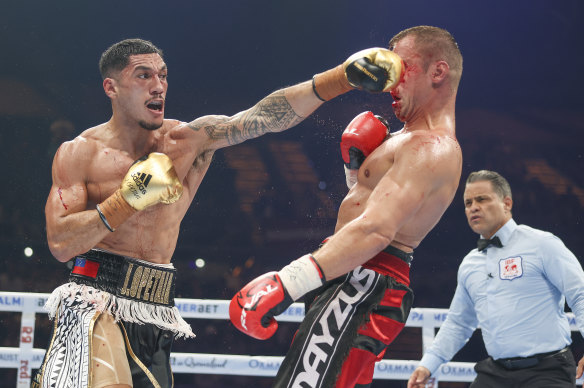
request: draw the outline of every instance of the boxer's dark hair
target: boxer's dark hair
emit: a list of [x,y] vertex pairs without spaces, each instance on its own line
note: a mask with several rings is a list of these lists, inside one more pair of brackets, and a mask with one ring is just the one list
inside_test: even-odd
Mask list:
[[100,58],[99,65],[100,72],[103,80],[104,79],[112,76],[112,72],[120,71],[126,67],[129,61],[130,56],[134,55],[155,53],[163,57],[162,51],[149,41],[141,39],[127,39],[114,44],[104,51]]
[[506,197],[512,198],[512,194],[510,186],[507,180],[503,176],[498,173],[494,171],[486,170],[481,170],[470,173],[466,181],[466,185],[467,184],[479,181],[487,181],[491,182],[493,189],[498,196],[502,199]]

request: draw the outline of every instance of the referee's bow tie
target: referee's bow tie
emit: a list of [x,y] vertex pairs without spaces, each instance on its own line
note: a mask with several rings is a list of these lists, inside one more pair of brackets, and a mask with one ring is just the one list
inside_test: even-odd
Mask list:
[[479,251],[481,251],[485,249],[490,245],[500,248],[503,246],[499,238],[500,237],[495,236],[491,239],[479,239],[477,243],[477,247]]

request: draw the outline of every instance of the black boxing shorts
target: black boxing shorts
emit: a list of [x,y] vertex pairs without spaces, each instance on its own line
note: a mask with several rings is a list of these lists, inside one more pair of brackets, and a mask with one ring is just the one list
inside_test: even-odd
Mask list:
[[363,265],[355,269],[344,277],[338,278],[328,282],[319,289],[316,296],[307,309],[306,315],[297,332],[290,348],[276,376],[274,387],[343,387],[366,386],[372,382],[375,363],[383,358],[387,347],[397,336],[404,327],[413,302],[413,293],[409,287],[409,270],[413,255],[390,246]]
[[106,344],[112,339],[94,339],[94,325],[103,313],[111,316],[109,327],[114,336],[117,331],[125,343],[126,365],[111,365],[107,362],[101,362],[101,367],[130,369],[134,387],[172,387],[172,379],[169,360],[172,342],[175,336],[194,336],[189,326],[181,317],[174,304],[174,289],[176,270],[170,265],[157,265],[141,260],[121,256],[99,250],[92,250],[77,257],[68,283],[56,289],[45,305],[51,317],[56,317],[53,335],[40,369],[33,382],[33,387],[81,387],[94,386],[91,378],[101,378],[95,370],[97,366],[93,358],[98,357],[92,348],[92,343],[99,340]]

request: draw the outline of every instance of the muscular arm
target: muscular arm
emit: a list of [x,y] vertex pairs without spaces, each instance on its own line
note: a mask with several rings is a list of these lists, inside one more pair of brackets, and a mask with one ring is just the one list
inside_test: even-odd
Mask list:
[[87,189],[84,178],[85,168],[82,163],[76,163],[76,155],[81,151],[70,142],[61,146],[56,155],[53,164],[53,183],[45,207],[46,224],[48,245],[53,255],[61,262],[66,262],[77,254],[83,253],[89,250],[105,237],[109,232],[102,223],[96,210],[86,210],[87,204]]
[[310,80],[275,92],[262,99],[254,106],[231,117],[225,116],[206,116],[196,119],[187,125],[195,132],[204,131],[209,140],[208,149],[216,149],[241,143],[246,140],[258,137],[266,133],[283,131],[296,125],[302,121],[321,105],[322,101],[315,97]]
[[441,168],[442,157],[434,144],[422,136],[417,136],[402,145],[395,155],[393,164],[377,184],[367,201],[366,206],[362,214],[345,225],[332,236],[325,245],[314,254],[324,272],[327,279],[332,279],[342,275],[362,264],[381,251],[393,241],[397,233],[407,222],[412,220],[434,191],[442,185],[450,175]]

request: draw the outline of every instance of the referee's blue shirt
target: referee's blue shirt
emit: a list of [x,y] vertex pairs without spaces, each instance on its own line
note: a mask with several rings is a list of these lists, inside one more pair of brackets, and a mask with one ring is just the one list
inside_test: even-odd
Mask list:
[[584,273],[580,264],[574,255],[559,238],[548,232],[517,224],[511,219],[495,233],[504,245],[501,249],[491,245],[480,253],[475,247],[463,260],[458,271],[457,287],[447,316],[431,346],[427,349],[420,363],[433,374],[441,364],[449,361],[463,347],[477,327],[481,328],[486,350],[492,358],[528,357],[533,355],[562,349],[571,343],[571,334],[568,320],[564,312],[565,300],[575,314],[578,328],[584,336]]

